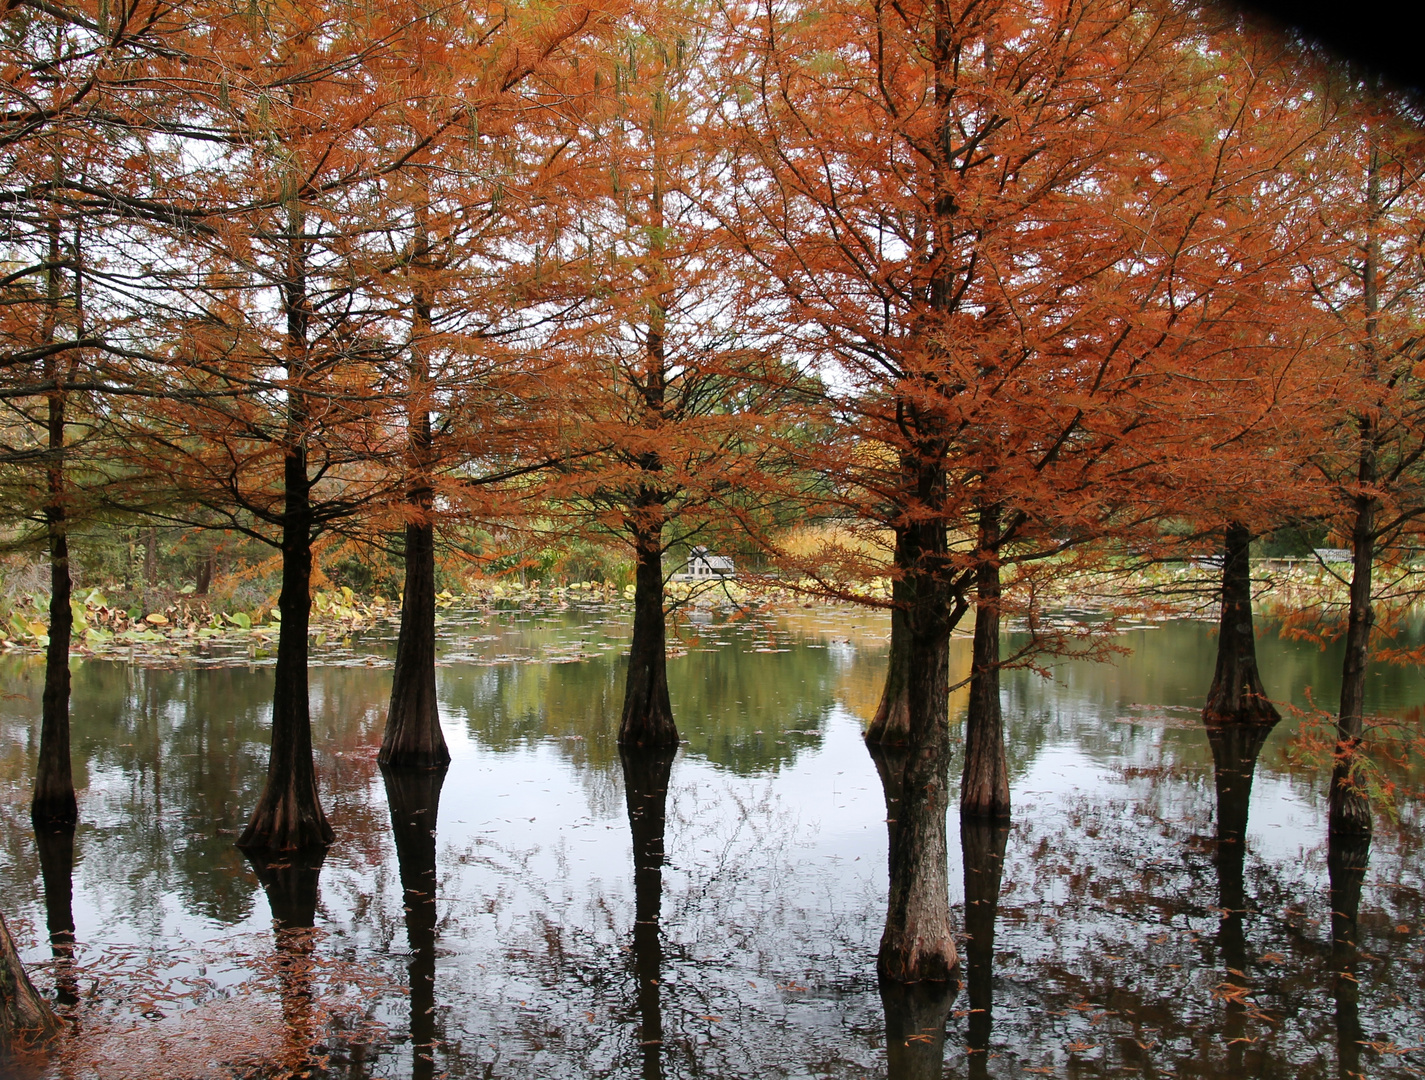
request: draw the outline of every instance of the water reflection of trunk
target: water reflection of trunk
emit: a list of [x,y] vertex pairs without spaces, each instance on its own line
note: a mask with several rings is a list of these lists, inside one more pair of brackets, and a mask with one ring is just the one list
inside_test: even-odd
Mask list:
[[72,884],[74,841],[74,828],[40,829],[35,832],[42,873],[48,931],[55,965],[58,1003],[67,1007],[78,1002],[78,986],[74,966],[75,928],[72,905]]
[[1217,838],[1216,857],[1221,915],[1218,937],[1223,966],[1226,1009],[1225,1029],[1229,1055],[1228,1066],[1231,1075],[1245,1075],[1244,1051],[1251,1041],[1245,1037],[1248,954],[1243,923],[1246,912],[1245,868],[1245,840],[1252,783],[1257,759],[1271,731],[1272,723],[1249,722],[1235,723],[1209,722],[1206,729],[1213,756],[1217,806]]
[[958,960],[950,930],[946,835],[948,730],[942,726],[923,736],[923,744],[912,749],[872,744],[867,745],[883,784],[887,812],[889,885],[886,922],[878,957],[878,969],[882,982],[948,981]]
[[427,1080],[435,1075],[435,959],[437,874],[436,869],[436,834],[439,798],[446,769],[402,769],[382,767],[403,891],[406,929],[411,958],[408,968],[411,1013],[410,1030],[413,1053],[413,1080]]
[[1332,939],[1331,961],[1334,974],[1334,993],[1336,1008],[1338,1075],[1343,1080],[1362,1077],[1360,1058],[1364,1034],[1359,1015],[1359,985],[1355,972],[1359,955],[1357,924],[1362,888],[1369,857],[1370,834],[1345,830],[1329,833],[1328,858],[1332,916]]
[[992,1024],[993,974],[995,924],[1008,834],[1008,825],[980,820],[963,820],[961,830],[965,891],[966,955],[969,1002],[968,1039],[970,1077],[986,1077]]
[[315,1052],[320,1036],[318,1014],[314,998],[314,931],[320,873],[326,850],[320,847],[280,857],[250,851],[248,856],[267,896],[273,919],[276,945],[277,977],[286,1036],[285,1055],[281,1075],[294,1078],[312,1075],[318,1064]]
[[958,989],[957,983],[933,982],[906,984],[882,978],[880,988],[886,1021],[888,1080],[940,1080],[943,1074],[943,1058],[946,1021]]
[[636,749],[625,746],[621,753],[634,860],[635,912],[633,954],[644,1080],[661,1080],[663,1039],[660,991],[661,953],[660,924],[666,797],[675,749]]

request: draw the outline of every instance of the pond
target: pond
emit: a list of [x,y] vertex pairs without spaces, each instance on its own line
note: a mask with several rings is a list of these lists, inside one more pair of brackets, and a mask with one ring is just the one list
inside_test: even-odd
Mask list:
[[[52,1074],[143,1077],[328,1075],[344,1077],[777,1077],[1425,1075],[1425,885],[1417,804],[1378,825],[1356,912],[1333,909],[1325,829],[1325,772],[1293,755],[1293,735],[1314,702],[1334,702],[1339,657],[1262,632],[1259,653],[1268,693],[1299,708],[1271,733],[1250,786],[1228,776],[1223,808],[1246,833],[1235,854],[1218,855],[1213,754],[1197,716],[1213,670],[1215,639],[1208,624],[1182,621],[1126,629],[1116,661],[1006,672],[1003,690],[1015,812],[1009,831],[959,829],[951,797],[950,886],[963,963],[957,993],[880,991],[874,966],[886,897],[886,801],[860,732],[879,698],[889,626],[878,613],[816,606],[752,615],[700,610],[683,623],[668,678],[683,743],[669,774],[623,767],[615,742],[628,613],[595,604],[466,613],[443,621],[438,691],[452,762],[443,779],[385,778],[375,761],[389,688],[391,642],[380,635],[325,647],[312,670],[312,704],[322,798],[338,838],[320,865],[252,866],[232,845],[264,781],[271,672],[263,656],[214,656],[167,667],[92,660],[74,664],[73,735],[81,824],[73,842],[36,844],[27,807],[43,666],[38,656],[0,656],[4,912],[35,979],[77,1026]],[[1378,667],[1370,679],[1373,712],[1419,715],[1418,671]],[[955,641],[953,663],[968,664],[968,641]]]

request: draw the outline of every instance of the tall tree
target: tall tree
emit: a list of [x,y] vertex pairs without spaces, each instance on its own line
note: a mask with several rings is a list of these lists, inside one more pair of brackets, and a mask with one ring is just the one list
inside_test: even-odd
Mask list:
[[[380,756],[384,764],[436,767],[450,760],[439,725],[435,680],[436,518],[491,512],[471,495],[538,470],[519,450],[529,448],[509,405],[520,400],[533,412],[539,380],[547,373],[519,347],[529,343],[524,322],[528,269],[514,256],[528,237],[528,209],[540,201],[546,162],[538,135],[522,146],[528,115],[579,95],[578,74],[567,65],[572,49],[604,19],[589,5],[573,5],[551,20],[548,12],[514,10],[496,3],[482,13],[469,9],[460,21],[423,14],[400,28],[403,66],[398,75],[411,104],[388,137],[392,159],[422,146],[372,197],[404,212],[389,216],[388,248],[374,254],[392,310],[405,310],[404,346],[393,350],[384,385],[404,405],[403,508],[405,581],[391,699]],[[450,66],[432,59],[454,51],[463,63]]]
[[1309,459],[1336,502],[1326,520],[1352,552],[1344,617],[1344,652],[1335,762],[1330,789],[1330,830],[1369,836],[1371,829],[1365,750],[1367,669],[1380,639],[1379,616],[1413,597],[1408,552],[1418,544],[1425,512],[1425,386],[1418,375],[1425,280],[1418,256],[1425,195],[1418,158],[1419,128],[1414,104],[1394,99],[1342,72],[1323,84],[1322,108],[1337,108],[1336,120],[1320,141],[1311,165],[1323,179],[1313,207],[1329,245],[1304,267],[1316,307],[1338,334],[1337,345],[1324,359],[1330,380],[1319,404],[1324,434]]
[[758,431],[781,398],[780,380],[766,377],[774,362],[758,336],[759,289],[738,270],[742,263],[731,234],[719,220],[733,168],[719,145],[720,111],[733,91],[727,69],[737,61],[724,9],[692,0],[677,4],[643,4],[632,8],[602,56],[603,105],[582,115],[566,136],[579,147],[567,211],[571,223],[559,236],[557,284],[580,308],[559,341],[566,365],[559,444],[568,463],[550,491],[577,527],[615,538],[628,547],[634,562],[634,616],[619,742],[633,747],[673,746],[678,738],[666,682],[665,557],[670,548],[708,540],[737,517],[760,490]]

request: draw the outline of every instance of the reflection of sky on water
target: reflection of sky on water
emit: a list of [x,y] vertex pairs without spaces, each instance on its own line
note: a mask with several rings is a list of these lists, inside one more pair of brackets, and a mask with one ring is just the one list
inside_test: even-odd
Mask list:
[[[885,805],[860,734],[885,664],[885,616],[812,610],[736,621],[687,619],[669,681],[685,743],[669,782],[662,917],[666,1075],[851,1077],[884,1070],[884,1021],[873,968],[885,893]],[[1196,718],[1212,668],[1215,640],[1201,623],[1127,632],[1132,653],[1109,665],[1061,663],[1048,680],[1027,670],[1003,680],[1016,820],[1006,855],[996,945],[992,1077],[1029,1067],[1211,1075],[1222,1066],[1220,980],[1211,757]],[[442,1066],[453,1076],[633,1076],[641,1061],[628,948],[634,909],[629,831],[614,741],[626,621],[606,610],[469,619],[447,631],[439,683],[451,764],[439,802],[436,1000]],[[271,949],[269,909],[250,869],[230,846],[262,783],[269,669],[147,670],[109,663],[76,668],[75,741],[83,823],[76,844],[74,911],[81,950],[117,994],[141,952],[161,959],[164,975],[208,1002],[236,992],[249,974],[245,955]],[[1322,950],[1326,921],[1322,775],[1287,764],[1283,723],[1261,756],[1248,825],[1248,890],[1260,910],[1245,921],[1252,956],[1280,956],[1250,971],[1264,1011],[1282,1019],[1250,1029],[1272,1069],[1334,1076]],[[408,954],[383,782],[374,765],[390,672],[351,661],[368,645],[356,640],[313,673],[313,715],[324,801],[339,835],[321,873],[319,950],[403,984]],[[1362,970],[1365,1026],[1425,1042],[1417,995],[1425,967],[1417,939],[1424,890],[1413,831],[1400,844],[1387,830],[1373,854],[1362,918],[1372,963]],[[47,960],[37,861],[24,800],[41,670],[31,658],[0,657],[9,696],[0,706],[5,911],[30,963]],[[1334,692],[1333,655],[1264,637],[1261,662],[1269,691],[1299,703]],[[377,1075],[408,1071],[404,1007],[395,993],[371,1011],[390,1026]],[[1386,670],[1372,677],[1375,708],[1401,710],[1418,704],[1418,674]],[[946,1047],[947,1068],[962,1068],[966,1004],[958,1001]],[[952,790],[951,893],[964,899]],[[1412,1061],[1385,1055],[1371,1062],[1372,1076]]]

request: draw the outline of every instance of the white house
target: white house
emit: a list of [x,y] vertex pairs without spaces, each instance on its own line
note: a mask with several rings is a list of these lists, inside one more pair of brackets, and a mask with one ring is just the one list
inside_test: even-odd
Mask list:
[[673,575],[675,580],[705,580],[734,577],[735,573],[734,562],[731,557],[711,555],[703,545],[690,548],[688,560],[682,573]]

